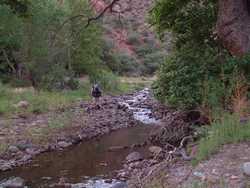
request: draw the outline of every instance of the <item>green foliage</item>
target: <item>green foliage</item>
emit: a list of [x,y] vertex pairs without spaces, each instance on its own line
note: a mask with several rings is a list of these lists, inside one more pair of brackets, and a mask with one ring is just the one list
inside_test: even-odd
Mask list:
[[17,15],[13,14],[11,8],[6,5],[0,5],[0,48],[13,48],[15,49],[21,46],[23,31],[23,25],[22,21]]
[[126,43],[130,45],[139,45],[140,43],[140,35],[135,31],[130,33],[129,34],[127,38]]
[[248,122],[245,124],[240,123],[240,122],[239,118],[230,115],[226,115],[220,120],[216,121],[212,123],[211,128],[208,129],[206,136],[199,141],[198,152],[197,157],[196,155],[196,160],[199,161],[206,159],[216,152],[217,151],[225,144],[236,143],[244,141],[249,141],[250,139],[250,123]]
[[104,91],[114,92],[115,91],[119,90],[119,80],[117,76],[111,72],[110,71],[102,70],[99,69],[96,74],[91,76],[90,79],[91,83],[98,83]]
[[143,60],[144,65],[145,67],[144,74],[147,75],[151,75],[157,71],[160,65],[164,62],[165,58],[165,54],[163,52],[159,51],[154,53],[148,54],[146,54]]
[[135,47],[135,51],[138,57],[141,58],[142,58],[148,54],[154,53],[158,51],[160,49],[155,48],[155,47],[148,43],[144,43],[143,45],[137,46]]
[[[67,106],[80,99],[86,100],[90,98],[89,93],[91,86],[89,81],[84,81],[78,89],[74,90],[66,90],[58,92],[56,91],[35,91],[29,88],[24,88],[19,91],[5,85],[0,85],[0,115],[8,115],[20,113],[42,113],[55,110],[57,109],[61,109]],[[29,102],[29,105],[27,109],[21,109],[14,107],[17,103],[24,100]]]
[[110,52],[107,54],[105,54],[105,62],[108,68],[114,72],[115,73],[121,75],[131,75],[136,74],[139,72],[138,67],[139,69],[139,65],[136,59],[132,56],[126,53],[122,52]]
[[246,78],[249,73],[249,62],[243,66],[244,59],[237,59],[232,57],[214,40],[213,33],[217,17],[217,1],[212,1],[204,0],[200,2],[193,0],[179,0],[174,2],[171,0],[161,0],[156,3],[151,15],[151,22],[156,23],[156,27],[160,34],[164,34],[166,30],[172,31],[175,39],[175,48],[173,53],[161,67],[157,81],[154,85],[154,91],[156,96],[162,101],[177,107],[188,108],[192,108],[200,105],[211,108],[217,107],[221,107],[225,108],[227,103],[230,102],[230,97],[232,96],[235,85],[232,78],[235,77],[235,71],[239,74],[244,73]]
[[[68,1],[61,4],[56,0],[46,0],[42,1],[36,0],[29,1],[23,0],[13,3],[10,1],[6,0],[0,4],[0,70],[2,78],[8,78],[9,74],[19,79],[29,78],[33,86],[45,89],[64,89],[63,86],[69,87],[65,82],[65,77],[83,74],[93,74],[101,64],[102,46],[102,32],[99,24],[91,24],[88,28],[84,28],[87,19],[92,13],[86,0],[78,0]],[[77,88],[77,83],[71,79],[70,88]],[[69,19],[79,14],[83,14],[87,17],[80,17],[76,19]],[[25,11],[21,10],[21,6],[25,6]]]
[[199,44],[204,44],[210,41],[213,43],[213,39],[211,38],[213,30],[213,27],[215,24],[217,16],[217,0],[202,0],[201,2],[194,0],[177,0],[173,2],[172,0],[161,0],[157,1],[153,10],[151,13],[151,22],[156,23],[156,27],[160,34],[167,30],[171,30],[175,34],[176,42],[176,47],[181,47],[187,44],[191,43],[196,45]]

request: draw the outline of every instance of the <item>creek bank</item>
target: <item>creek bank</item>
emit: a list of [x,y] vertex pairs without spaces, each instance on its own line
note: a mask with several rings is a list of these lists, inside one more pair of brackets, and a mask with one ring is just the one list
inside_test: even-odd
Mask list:
[[[110,162],[95,161],[93,157],[91,163],[100,166],[97,168],[92,168],[98,171],[102,168],[110,169],[110,172],[119,169],[123,157],[130,151],[137,150],[143,151],[145,146],[148,144],[147,140],[152,122],[156,122],[152,115],[149,104],[143,106],[140,104],[150,97],[153,100],[148,89],[145,90],[130,94],[118,97],[106,96],[97,104],[90,102],[80,102],[70,107],[72,108],[61,110],[62,112],[69,111],[74,114],[76,114],[73,123],[74,127],[62,129],[62,133],[54,135],[53,139],[45,145],[36,145],[30,141],[24,141],[13,144],[8,148],[7,156],[5,152],[5,159],[2,160],[2,167],[6,168],[3,170],[8,170],[18,165],[30,163],[33,158],[32,166],[27,165],[15,170],[3,174],[2,178],[6,178],[18,174],[23,174],[22,178],[26,180],[30,179],[29,172],[24,168],[27,166],[31,171],[35,171],[31,174],[39,174],[43,165],[35,162],[37,158],[46,163],[46,159],[54,153],[41,155],[37,157],[33,157],[43,152],[58,150],[64,153],[66,156],[65,160],[61,158],[61,154],[58,152],[58,160],[54,155],[53,158],[57,161],[64,161],[69,164],[69,173],[71,170],[71,163],[76,164],[86,157],[76,158],[84,153],[95,156],[96,155],[101,155],[100,160],[107,155],[109,159],[117,160],[120,156],[121,160],[118,160],[116,166],[110,167]],[[119,184],[112,182],[109,185],[110,179],[102,178],[96,180],[92,180],[91,176],[99,174],[93,174],[89,174],[90,176],[81,185],[89,183],[100,187],[104,186],[106,187],[122,185],[122,182],[118,181]],[[52,173],[50,177],[44,178],[48,175],[44,175],[41,180],[37,179],[31,180],[31,186],[33,181],[43,183],[39,181],[49,181],[47,185],[52,185],[51,183],[56,181]],[[75,182],[74,184],[65,182],[65,185],[80,186],[79,182],[83,180],[69,180],[69,182]],[[79,149],[73,146],[69,153],[65,149],[82,141],[87,144],[80,144]],[[37,128],[38,124],[34,122],[30,123],[29,116],[22,125],[26,126],[26,123]],[[141,120],[144,118],[147,119],[150,126],[144,126]],[[10,157],[21,155],[18,160],[9,160],[8,153]],[[58,168],[55,162],[50,171],[53,172]],[[121,144],[115,145],[111,144],[117,138]],[[46,117],[42,121],[34,118],[36,122],[47,122]],[[112,131],[122,129],[120,133],[116,131],[113,135]],[[100,148],[105,148],[105,151],[98,151],[100,146]],[[101,147],[105,142],[106,139],[108,145]],[[128,140],[124,145],[122,139]],[[91,144],[97,145],[96,150]],[[103,139],[103,135],[110,135]],[[130,128],[128,127],[135,127],[134,131]],[[142,133],[141,140],[138,136]],[[34,169],[39,166],[39,171]],[[94,137],[96,141],[91,141]],[[109,153],[119,151],[119,153],[113,153]],[[85,160],[89,160],[87,155]],[[89,168],[87,163],[85,168]],[[124,181],[125,179],[118,179]],[[110,177],[116,177],[114,175]],[[144,117],[141,119],[137,118]],[[58,183],[63,183],[59,181]]]
[[[154,147],[149,143],[148,138],[153,129],[157,133],[162,130],[175,130],[175,127],[188,127],[188,122],[184,120],[186,116],[179,112],[161,105],[154,100],[148,89],[143,90],[132,94],[125,95],[118,97],[106,96],[97,104],[90,102],[80,102],[63,111],[69,111],[74,114],[71,126],[60,130],[62,131],[54,136],[49,142],[42,146],[36,145],[29,140],[23,141],[20,143],[11,145],[10,149],[10,158],[3,159],[2,162],[10,162],[2,165],[12,168],[17,165],[29,163],[33,159],[38,159],[43,162],[34,163],[30,166],[26,165],[23,167],[6,173],[5,177],[9,177],[18,174],[23,174],[25,180],[30,179],[34,175],[38,176],[28,181],[32,184],[36,183],[56,186],[55,182],[62,183],[55,178],[54,172],[62,171],[63,176],[73,171],[78,171],[72,177],[78,177],[85,173],[94,169],[93,173],[87,174],[88,176],[81,185],[90,183],[93,187],[108,187],[115,186],[114,182],[108,183],[113,178],[120,183],[143,171],[160,163],[164,158],[167,150],[160,145],[161,142],[152,142]],[[67,180],[64,185],[78,185],[84,180],[77,178]],[[123,166],[121,161],[125,160],[126,156],[132,152],[138,152],[131,161],[124,161]],[[53,165],[50,168],[51,175],[49,176],[47,174],[41,175],[42,168],[45,168],[46,173],[48,169],[47,164]],[[15,155],[21,155],[20,162],[8,160]],[[108,178],[95,176],[100,174],[112,172],[112,175]],[[174,138],[187,135],[188,131],[183,134],[176,134]],[[51,156],[53,156],[53,163],[47,161],[48,157],[51,161]],[[36,157],[35,156],[42,152],[48,153]],[[31,126],[39,127],[40,126],[32,122]],[[70,146],[80,143],[83,142],[79,146],[71,147]],[[60,153],[47,151],[59,150]],[[137,140],[141,133],[142,140]],[[101,159],[108,157],[108,162]],[[112,132],[121,128],[120,134],[119,131]],[[41,177],[48,177],[48,183],[46,179]],[[70,153],[66,148],[70,147]],[[90,177],[97,177],[94,180]],[[46,122],[46,119],[42,121],[38,122]],[[64,153],[65,157],[60,156]],[[83,156],[84,152],[88,154]],[[65,163],[59,166],[57,164]],[[81,165],[78,164],[83,160]],[[67,169],[66,172],[62,167]],[[118,144],[114,144],[119,140]],[[96,141],[93,141],[94,137]],[[89,165],[95,165],[90,167]],[[35,168],[39,167],[39,170]]]
[[[14,167],[29,163],[35,156],[41,153],[57,150],[62,150],[71,146],[78,144],[83,141],[87,141],[94,138],[101,136],[122,128],[132,127],[141,123],[133,118],[133,112],[129,109],[120,107],[120,97],[105,96],[97,105],[91,102],[79,102],[66,109],[56,112],[56,116],[60,116],[65,111],[72,113],[72,125],[62,128],[57,132],[51,135],[45,142],[37,144],[33,139],[27,137],[27,133],[36,129],[39,130],[48,125],[51,119],[55,118],[55,113],[53,112],[36,116],[34,115],[23,118],[15,117],[11,120],[0,119],[0,126],[4,128],[0,132],[0,139],[7,142],[9,146],[4,153],[0,154],[0,171],[4,171],[12,169]],[[11,126],[6,126],[4,125],[11,121]],[[8,140],[14,140],[10,143]]]

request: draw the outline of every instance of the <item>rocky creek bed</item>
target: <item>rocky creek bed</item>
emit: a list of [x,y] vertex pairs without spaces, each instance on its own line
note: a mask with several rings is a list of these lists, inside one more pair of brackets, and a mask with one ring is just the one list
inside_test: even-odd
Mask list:
[[[71,123],[75,126],[64,128],[45,144],[35,145],[31,140],[21,137],[9,146],[7,151],[0,156],[0,172],[1,185],[6,187],[7,184],[23,184],[32,187],[36,186],[43,187],[65,185],[73,187],[103,187],[124,186],[123,182],[130,176],[131,171],[138,169],[143,167],[143,159],[149,157],[148,149],[146,145],[149,147],[148,137],[152,131],[159,123],[160,117],[154,118],[155,109],[151,108],[158,104],[152,97],[148,89],[131,94],[118,97],[106,96],[98,104],[86,102],[80,102],[67,109],[74,114],[75,120]],[[28,127],[32,126],[38,128],[48,121],[49,114],[43,114],[35,117],[19,118],[13,120],[12,122],[17,129],[13,132],[19,136],[22,132],[22,127]],[[6,133],[7,129],[2,131],[2,139]],[[70,146],[80,144],[73,147]],[[134,162],[137,162],[137,167]]]

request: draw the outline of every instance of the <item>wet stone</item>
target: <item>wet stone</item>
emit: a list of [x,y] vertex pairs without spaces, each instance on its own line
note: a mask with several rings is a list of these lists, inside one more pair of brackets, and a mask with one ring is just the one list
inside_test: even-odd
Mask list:
[[58,142],[58,146],[62,148],[66,148],[70,146],[71,145],[73,145],[71,143],[63,141],[59,141],[61,142]]
[[130,163],[142,160],[143,159],[142,155],[138,152],[133,152],[129,154],[126,158],[127,163]]
[[5,181],[0,182],[0,187],[7,188],[23,188],[24,186],[25,181],[21,178],[19,177],[14,177],[7,180],[3,180]]
[[111,188],[127,188],[128,186],[125,182],[121,182],[119,183],[118,183],[112,186]]
[[13,153],[17,153],[19,151],[18,147],[14,146],[10,146],[8,149],[9,152]]

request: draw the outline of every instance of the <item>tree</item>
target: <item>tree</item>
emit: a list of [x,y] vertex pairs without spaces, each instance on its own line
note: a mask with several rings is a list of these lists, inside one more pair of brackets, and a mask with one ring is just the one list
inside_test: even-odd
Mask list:
[[[224,25],[220,23],[220,19],[227,20],[227,18],[221,18],[225,4],[221,4],[221,2],[231,2],[234,6],[238,5],[237,1],[225,1],[221,0],[219,14],[217,9],[218,5],[216,0],[203,0],[199,1],[193,0],[159,0],[155,5],[151,13],[151,21],[161,35],[166,31],[170,31],[173,33],[175,46],[173,53],[162,66],[159,72],[158,79],[155,84],[155,95],[164,102],[178,107],[189,108],[193,108],[201,105],[204,107],[219,106],[227,108],[238,86],[247,82],[243,81],[237,85],[238,79],[236,75],[243,75],[242,78],[249,79],[249,64],[246,57],[239,59],[232,57],[230,53],[225,49],[217,39],[215,28],[220,28],[222,26],[227,27],[231,22]],[[226,40],[236,42],[233,44],[239,44],[236,49],[240,49],[243,40],[239,41],[240,38],[235,38],[236,32],[242,24],[236,24],[236,29],[232,31]],[[246,6],[241,7],[239,3],[238,9],[232,9],[244,17],[248,18]],[[223,44],[232,52],[232,50],[224,40]],[[223,42],[223,38],[219,30],[219,37]],[[248,35],[242,30],[243,36]],[[239,22],[236,18],[232,21]],[[245,10],[242,12],[239,10]],[[246,41],[248,43],[248,37]],[[234,51],[239,52],[240,50]]]

